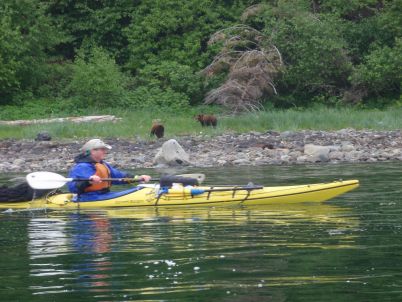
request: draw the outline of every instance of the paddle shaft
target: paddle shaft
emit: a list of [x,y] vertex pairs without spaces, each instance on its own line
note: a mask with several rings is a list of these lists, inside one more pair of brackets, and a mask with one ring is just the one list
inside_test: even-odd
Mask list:
[[[141,178],[137,179],[131,178],[101,178],[101,181],[137,181],[139,182],[144,180]],[[65,182],[80,181],[92,181],[92,179],[86,178],[65,178],[64,180]],[[161,179],[155,178],[151,178],[150,182],[151,181],[158,181]]]

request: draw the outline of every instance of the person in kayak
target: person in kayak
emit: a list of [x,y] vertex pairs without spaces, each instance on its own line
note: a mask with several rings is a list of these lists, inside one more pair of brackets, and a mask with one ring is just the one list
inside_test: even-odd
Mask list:
[[[137,179],[140,179],[145,182],[149,182],[152,178],[148,175],[134,176],[119,170],[113,167],[104,161],[108,150],[113,148],[99,139],[91,139],[82,146],[81,151],[82,151],[75,159],[75,164],[71,170],[68,177],[73,178],[77,178],[90,179],[87,181],[68,182],[68,188],[71,193],[75,193],[81,196],[85,196],[85,200],[96,199],[102,194],[108,193],[112,184],[125,184],[130,183]],[[132,180],[116,181],[102,181],[103,178],[127,178]]]

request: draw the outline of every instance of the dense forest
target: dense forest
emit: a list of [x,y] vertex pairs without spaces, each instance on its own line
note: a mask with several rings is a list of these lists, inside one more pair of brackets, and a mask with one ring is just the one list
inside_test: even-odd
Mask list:
[[83,1],[63,0],[2,0],[0,4],[0,106],[10,105],[19,106],[34,102],[59,108],[110,107],[139,107],[182,108],[207,102],[241,110],[258,109],[262,106],[286,108],[291,107],[305,107],[317,104],[332,105],[348,104],[356,106],[381,108],[390,105],[401,105],[402,61],[402,0],[274,0],[260,1],[238,0],[90,0]]

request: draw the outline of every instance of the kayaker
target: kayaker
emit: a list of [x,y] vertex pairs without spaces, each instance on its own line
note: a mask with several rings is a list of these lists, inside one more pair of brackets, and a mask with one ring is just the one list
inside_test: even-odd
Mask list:
[[[68,183],[69,192],[75,193],[96,199],[101,194],[108,193],[112,184],[126,184],[134,181],[134,176],[128,173],[119,170],[113,167],[104,161],[108,150],[113,148],[99,139],[91,139],[82,146],[81,151],[82,151],[75,159],[75,164],[69,173],[69,177],[74,178],[79,178],[88,179],[91,181],[77,181]],[[128,178],[133,180],[131,181],[102,181],[102,178]],[[145,182],[149,182],[151,178],[148,174],[135,177],[140,179]]]

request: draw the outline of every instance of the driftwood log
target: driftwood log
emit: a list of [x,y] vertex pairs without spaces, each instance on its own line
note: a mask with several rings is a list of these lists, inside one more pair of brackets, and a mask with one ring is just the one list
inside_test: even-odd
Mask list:
[[8,125],[12,126],[17,125],[24,125],[41,124],[52,123],[71,122],[75,123],[94,122],[116,122],[122,119],[111,115],[101,115],[99,116],[92,116],[72,117],[56,118],[42,119],[24,120],[4,121],[0,121],[0,125]]

